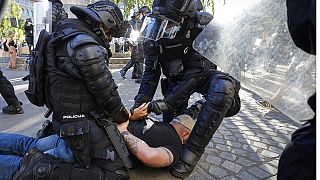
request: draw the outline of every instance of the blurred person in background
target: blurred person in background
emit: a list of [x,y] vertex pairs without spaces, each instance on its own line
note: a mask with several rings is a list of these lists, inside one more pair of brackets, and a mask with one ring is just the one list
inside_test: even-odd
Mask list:
[[17,45],[15,41],[15,31],[11,30],[10,30],[8,34],[8,37],[5,44],[7,46],[9,54],[9,68],[11,69],[15,69],[13,70],[17,69]]

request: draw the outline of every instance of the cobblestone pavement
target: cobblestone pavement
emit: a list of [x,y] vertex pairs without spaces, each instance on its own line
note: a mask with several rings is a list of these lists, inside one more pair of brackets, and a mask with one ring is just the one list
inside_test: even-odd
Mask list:
[[[241,110],[236,116],[224,119],[221,125],[206,148],[204,153],[195,170],[189,177],[184,179],[192,180],[213,179],[241,179],[245,180],[266,179],[276,179],[278,161],[281,153],[289,139],[291,134],[300,124],[290,119],[278,111],[271,111],[263,108],[256,104],[255,100],[260,98],[245,88],[241,88],[240,95],[242,102]],[[41,125],[43,121],[44,108],[38,108],[30,104],[23,93],[23,89],[27,88],[19,82],[14,82],[17,94],[19,98],[24,104],[25,114],[17,116],[10,116],[0,113],[0,132],[9,132],[20,133],[28,135],[34,135]],[[126,107],[130,108],[133,104],[133,99],[138,90],[139,86],[131,78],[131,71],[127,72],[127,79],[120,78],[119,69],[113,69],[112,71],[115,80],[119,87],[119,92]],[[131,179],[141,180],[146,179],[160,180],[175,179],[166,169],[139,168],[130,172]],[[11,79],[15,81],[16,77],[11,76],[10,72],[5,70],[5,74]],[[154,99],[162,98],[159,88]],[[196,94],[189,101],[194,101],[200,98],[200,95]],[[0,107],[5,105],[1,99]],[[161,116],[153,116],[160,120]]]

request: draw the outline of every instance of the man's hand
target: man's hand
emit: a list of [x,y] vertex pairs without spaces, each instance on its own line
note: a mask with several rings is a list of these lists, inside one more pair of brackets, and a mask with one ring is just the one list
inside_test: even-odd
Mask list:
[[132,120],[136,120],[140,118],[144,117],[148,115],[148,111],[147,111],[149,103],[144,103],[138,107],[134,109],[133,114],[132,113],[129,119]]
[[157,100],[150,102],[150,103],[148,107],[148,112],[153,112],[158,115],[162,114],[165,111],[169,109],[169,108],[165,101],[161,100]]

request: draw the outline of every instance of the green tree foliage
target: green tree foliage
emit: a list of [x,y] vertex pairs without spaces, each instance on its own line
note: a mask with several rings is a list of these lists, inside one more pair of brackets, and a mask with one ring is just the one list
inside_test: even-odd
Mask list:
[[[8,5],[7,11],[5,12],[3,17],[1,21],[0,22],[0,32],[3,34],[1,35],[7,37],[8,33],[10,30],[14,30],[16,32],[16,36],[18,40],[22,41],[25,37],[23,28],[24,24],[24,20],[21,19],[21,9],[19,5],[15,2],[10,2]],[[10,18],[16,18],[18,21],[18,27],[12,27],[10,20]],[[10,9],[10,14],[9,12]]]
[[[139,8],[146,5],[147,6],[149,6],[151,8],[153,1],[154,0],[123,0],[122,2],[125,4],[125,10],[124,15],[127,20],[131,15],[132,11],[133,13],[134,8]],[[202,4],[203,4],[204,10],[206,10],[208,12],[213,14],[214,8],[214,0],[201,0]],[[121,1],[122,0],[112,0],[117,4],[121,2]]]

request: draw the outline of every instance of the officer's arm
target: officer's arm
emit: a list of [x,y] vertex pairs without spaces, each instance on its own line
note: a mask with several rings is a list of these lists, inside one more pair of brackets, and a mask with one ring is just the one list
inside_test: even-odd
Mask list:
[[173,160],[173,155],[171,151],[164,147],[159,147],[155,148],[151,147],[148,145],[142,140],[138,138],[133,135],[128,131],[122,131],[121,133],[123,136],[127,146],[134,155],[142,162],[146,165],[148,166],[157,168],[169,166],[172,164]]
[[145,68],[140,87],[138,93],[135,98],[135,104],[133,108],[137,107],[143,103],[148,102],[152,100],[156,91],[159,81],[161,75],[161,71],[159,61],[158,63],[159,46],[154,45],[153,42],[145,42],[144,45],[144,50],[146,55],[145,60]]
[[189,99],[189,98],[201,84],[202,81],[203,83],[203,77],[201,76],[194,76],[180,83],[173,93],[168,95],[162,100],[151,101],[148,107],[148,112],[153,112],[157,114],[160,114],[167,110],[171,110],[171,111],[175,112],[177,108],[183,104],[183,103]]
[[[102,47],[98,45],[88,36],[83,36],[79,35],[70,44],[71,48],[75,49],[76,64],[79,68],[80,73],[86,85],[88,90],[94,97],[99,107],[109,113],[110,116],[118,123],[124,122],[128,120],[129,116],[127,111],[122,103],[119,95],[117,89],[118,88],[113,79],[112,75],[107,66],[105,58],[107,58],[107,54],[106,50]],[[88,41],[85,44],[84,41]],[[75,44],[80,44],[78,46]],[[82,43],[78,43],[82,41]]]

